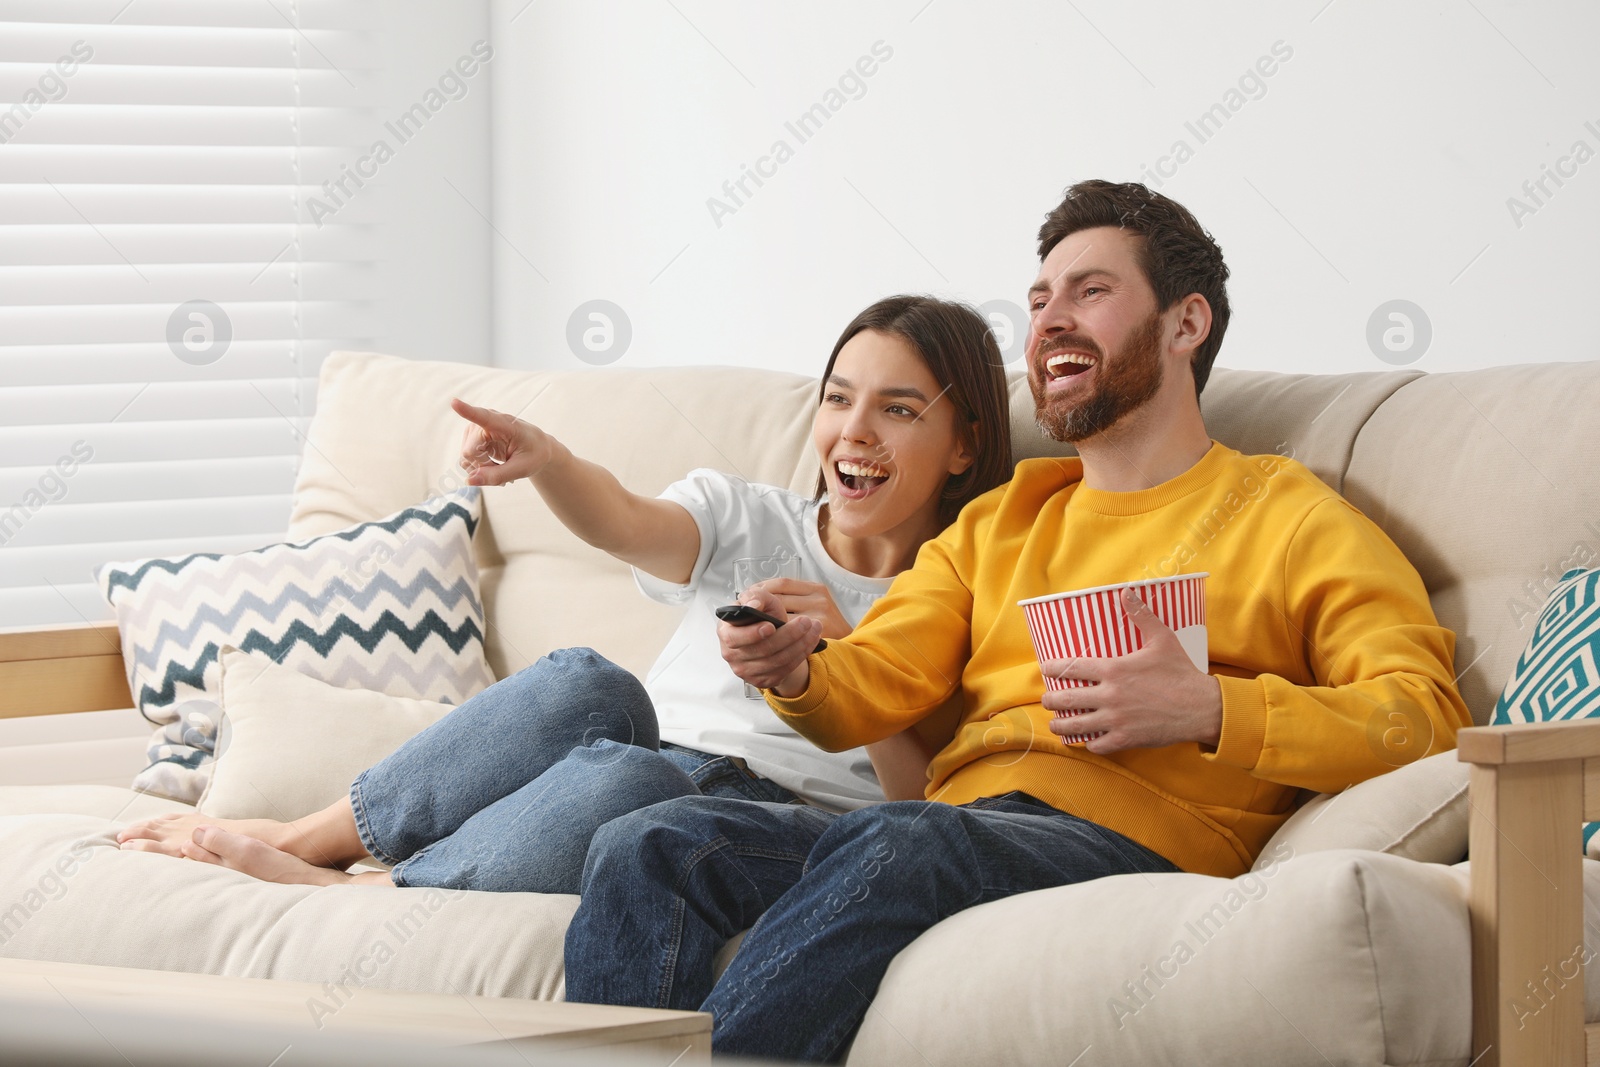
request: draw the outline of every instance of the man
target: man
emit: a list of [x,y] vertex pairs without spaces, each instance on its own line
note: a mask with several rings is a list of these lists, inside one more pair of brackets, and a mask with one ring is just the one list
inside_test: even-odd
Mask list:
[[[926,716],[959,686],[966,710],[953,739],[929,764],[928,801],[885,804],[837,817],[813,808],[682,798],[610,823],[593,842],[565,957],[569,999],[713,1011],[718,1052],[828,1061],[842,1057],[893,955],[933,924],[969,906],[1028,891],[1122,873],[1185,871],[1227,877],[1241,875],[1293,809],[1298,789],[1332,792],[1432,751],[1447,749],[1470,717],[1452,682],[1453,634],[1438,626],[1419,576],[1383,532],[1298,463],[1278,456],[1244,456],[1209,439],[1197,402],[1229,321],[1222,252],[1185,208],[1139,184],[1075,184],[1040,229],[1041,270],[1030,292],[1029,377],[1042,429],[1076,445],[1080,458],[1024,461],[1012,481],[971,503],[850,635],[811,655],[818,629],[810,619],[721,631],[725,659],[746,681],[765,687],[776,714],[823,748],[839,750],[883,738]],[[1123,598],[1145,646],[1124,658],[1036,662],[1018,599],[1182,572],[1207,571],[1210,673],[1195,669],[1174,634],[1133,596]],[[757,921],[728,970],[713,984],[713,957],[726,940]],[[1095,685],[1043,692],[1042,672]],[[1099,734],[1083,745],[1065,745],[1057,734]]]

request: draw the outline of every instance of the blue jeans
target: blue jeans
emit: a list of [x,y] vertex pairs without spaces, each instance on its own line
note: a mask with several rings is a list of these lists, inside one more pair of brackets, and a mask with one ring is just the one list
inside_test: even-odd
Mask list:
[[349,792],[358,832],[369,853],[389,866],[395,885],[514,892],[577,893],[591,838],[599,827],[616,817],[671,798],[705,795],[792,803],[794,794],[746,770],[739,761],[660,743],[653,703],[638,680],[591,649],[562,649],[474,696],[358,777]]
[[[837,816],[811,808],[687,796],[610,821],[595,837],[585,868],[579,908],[567,933],[565,951],[567,998],[572,1001],[708,1011],[714,1014],[713,1049],[720,1054],[832,1062],[843,1057],[892,958],[922,932],[965,908],[1025,892],[1119,874],[1177,871],[1169,861],[1113,831],[1050,807],[1026,794],[1016,792],[959,806],[923,801],[891,802]],[[713,984],[713,956],[737,932],[753,927],[726,972]]]

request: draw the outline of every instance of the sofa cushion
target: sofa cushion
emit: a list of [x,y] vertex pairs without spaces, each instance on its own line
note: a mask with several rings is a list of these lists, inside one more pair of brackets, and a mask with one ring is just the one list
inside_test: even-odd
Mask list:
[[[1293,374],[1214,367],[1199,401],[1211,437],[1248,455],[1273,454],[1296,458],[1333,489],[1341,491],[1357,433],[1372,413],[1392,395],[1421,373],[1416,371],[1371,372],[1350,374]],[[1034,403],[1024,375],[1017,374],[1010,379],[1012,446],[1016,459],[1075,454],[1074,447],[1043,438],[1034,418]]]
[[[1563,573],[1538,614],[1529,639],[1496,706],[1492,721],[1494,725],[1576,719],[1600,716],[1600,569],[1574,568]],[[1585,823],[1581,841],[1591,855],[1600,853],[1599,822]]]
[[1408,382],[1370,416],[1356,438],[1343,489],[1348,500],[1385,530],[1421,574],[1440,622],[1458,636],[1455,657],[1461,693],[1477,724],[1486,724],[1549,590],[1565,570],[1600,560],[1600,460],[1600,435],[1567,429],[1590,425],[1600,405],[1600,361],[1524,365],[1421,375]]
[[468,488],[399,510],[394,515],[299,543],[278,544],[235,555],[204,554],[103,565],[96,573],[103,592],[115,608],[132,692],[143,715],[159,725],[150,749],[151,766],[135,778],[134,787],[193,803],[208,779],[217,723],[218,649],[229,644],[342,686],[378,689],[393,695],[458,703],[493,682],[483,652],[484,618],[471,540],[480,518],[480,490]]
[[1296,856],[1337,849],[1362,849],[1391,854],[1420,862],[1453,864],[1467,855],[1469,815],[1468,787],[1469,769],[1453,750],[1420,759],[1334,794],[1319,794],[1300,807],[1279,829],[1257,860],[1256,870],[1271,862],[1275,847],[1288,846]]
[[[39,814],[67,814],[88,816],[119,824],[151,818],[163,814],[193,811],[191,805],[121,787],[98,785],[36,785],[32,786],[0,786],[0,817]],[[4,854],[4,844],[0,841],[0,854]]]
[[[1202,1048],[1206,1061],[1284,1065],[1337,1063],[1464,1065],[1470,1058],[1469,932],[1465,913],[1471,866],[1422,864],[1370,852],[1328,851],[1296,857],[1279,847],[1271,867],[1230,880],[1185,874],[1128,876],[1023,895],[963,912],[924,934],[895,959],[849,1056],[850,1064],[1066,1063],[1092,1045],[1083,1063],[1191,1063]],[[278,886],[209,866],[116,849],[106,815],[0,815],[0,902],[0,955],[445,992],[555,999],[563,995],[562,943],[577,897],[527,894],[429,894],[419,889]],[[125,789],[0,788],[0,814],[49,807],[101,809],[127,803]],[[1583,862],[1585,911],[1600,914],[1600,862]],[[1600,975],[1586,979],[1585,1019],[1600,1020]],[[1587,948],[1600,954],[1600,924],[1585,924]]]
[[[708,466],[809,494],[818,468],[808,443],[817,383],[800,375],[736,368],[601,369],[531,373],[356,353],[334,353],[323,363],[317,407],[295,489],[290,536],[313,536],[391,511],[417,498],[460,484],[457,467],[463,423],[447,406],[451,396],[511,412],[548,430],[578,455],[603,465],[631,490],[653,496],[695,467]],[[496,677],[506,677],[556,648],[590,646],[642,677],[669,637],[683,609],[648,602],[637,593],[626,566],[569,533],[526,481],[484,490],[485,520],[475,543],[488,619],[487,654]]]
[[[948,919],[895,958],[848,1060],[851,1065],[916,1062],[918,1052],[931,1064],[1046,1063],[1068,1063],[1090,1048],[1089,1061],[1128,1063],[1190,1063],[1201,1048],[1207,1061],[1314,1067],[1332,1063],[1411,1063],[1411,1057],[1391,1055],[1390,1038],[1426,1049],[1467,1052],[1470,1036],[1469,940],[1466,908],[1448,871],[1373,853],[1324,852],[1275,864],[1232,881],[1188,874],[1119,876],[986,904]],[[1019,983],[1017,960],[1034,960],[1036,969]],[[960,957],[959,973],[934,963]]]
[[116,848],[115,825],[97,816],[32,814],[0,817],[0,903],[0,955],[110,965],[423,991],[557,1000],[564,994],[563,940],[577,897],[360,886],[309,887],[267,883],[220,867]]
[[[930,930],[895,958],[848,1056],[850,1067],[905,1064],[1271,1064],[1275,1067],[1325,1067],[1330,1063],[1463,1066],[1471,1059],[1470,935],[1467,918],[1468,866],[1427,865],[1363,850],[1310,853],[1231,880],[1184,874],[1122,876],[1010,898],[964,911]],[[1600,863],[1584,863],[1587,907],[1600,906]],[[1600,982],[1590,979],[1585,1018],[1600,1017]],[[1600,932],[1591,923],[1586,935],[1592,950],[1600,947]]]
[[230,647],[221,653],[221,725],[211,779],[196,808],[208,816],[224,819],[265,818],[289,821],[317,811],[346,795],[354,778],[451,710],[451,704],[389,696],[379,692],[335,686]]

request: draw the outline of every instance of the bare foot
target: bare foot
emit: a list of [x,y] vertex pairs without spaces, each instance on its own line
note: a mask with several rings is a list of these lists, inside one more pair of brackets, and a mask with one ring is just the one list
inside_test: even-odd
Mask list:
[[196,813],[168,813],[126,827],[116,835],[121,848],[154,852],[179,857],[183,855],[183,846],[190,844],[197,829],[202,826],[212,826],[264,842],[276,848],[281,848],[289,824],[267,819],[231,820],[208,818]]
[[231,831],[213,823],[202,823],[193,830],[191,840],[178,844],[178,851],[183,857],[232,869],[262,880],[285,884],[303,884],[321,886],[345,884],[363,884],[394,885],[387,872],[366,872],[354,875],[309,863],[254,837]]
[[192,844],[197,829],[208,826],[258,841],[311,865],[341,871],[369,856],[359,836],[349,798],[345,797],[319,812],[288,823],[267,819],[225,820],[194,813],[169,813],[126,827],[116,835],[121,848],[182,857],[184,846]]

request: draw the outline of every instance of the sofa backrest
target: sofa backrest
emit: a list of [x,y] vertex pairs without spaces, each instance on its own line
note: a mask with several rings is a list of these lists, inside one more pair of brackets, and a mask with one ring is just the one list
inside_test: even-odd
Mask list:
[[1462,693],[1479,724],[1486,723],[1556,579],[1567,568],[1600,564],[1600,361],[1543,364],[1425,375],[1395,392],[1361,427],[1345,476],[1344,495],[1387,532],[1422,574],[1440,622],[1457,632],[1456,663]]
[[[1528,634],[1545,589],[1563,566],[1600,562],[1600,451],[1592,414],[1600,408],[1600,363],[1588,362],[1429,375],[1413,371],[1321,376],[1215,369],[1201,400],[1211,436],[1243,452],[1293,455],[1385,529],[1421,572],[1442,623],[1457,632],[1462,691],[1478,722],[1485,722]],[[521,372],[359,353],[335,353],[323,365],[318,401],[295,491],[291,537],[312,536],[391,512],[460,483],[456,465],[463,423],[447,408],[451,395],[513,413],[546,428],[580,455],[607,466],[632,490],[653,495],[692,468],[708,465],[809,494],[817,473],[808,433],[816,398],[816,380],[795,374],[717,367]],[[642,675],[669,637],[679,615],[639,596],[624,566],[577,540],[556,521],[526,482],[485,491],[485,520],[478,537],[491,667],[502,678],[557,647],[587,644]],[[1018,458],[1072,453],[1036,432],[1026,382],[1012,376],[1013,441]]]

